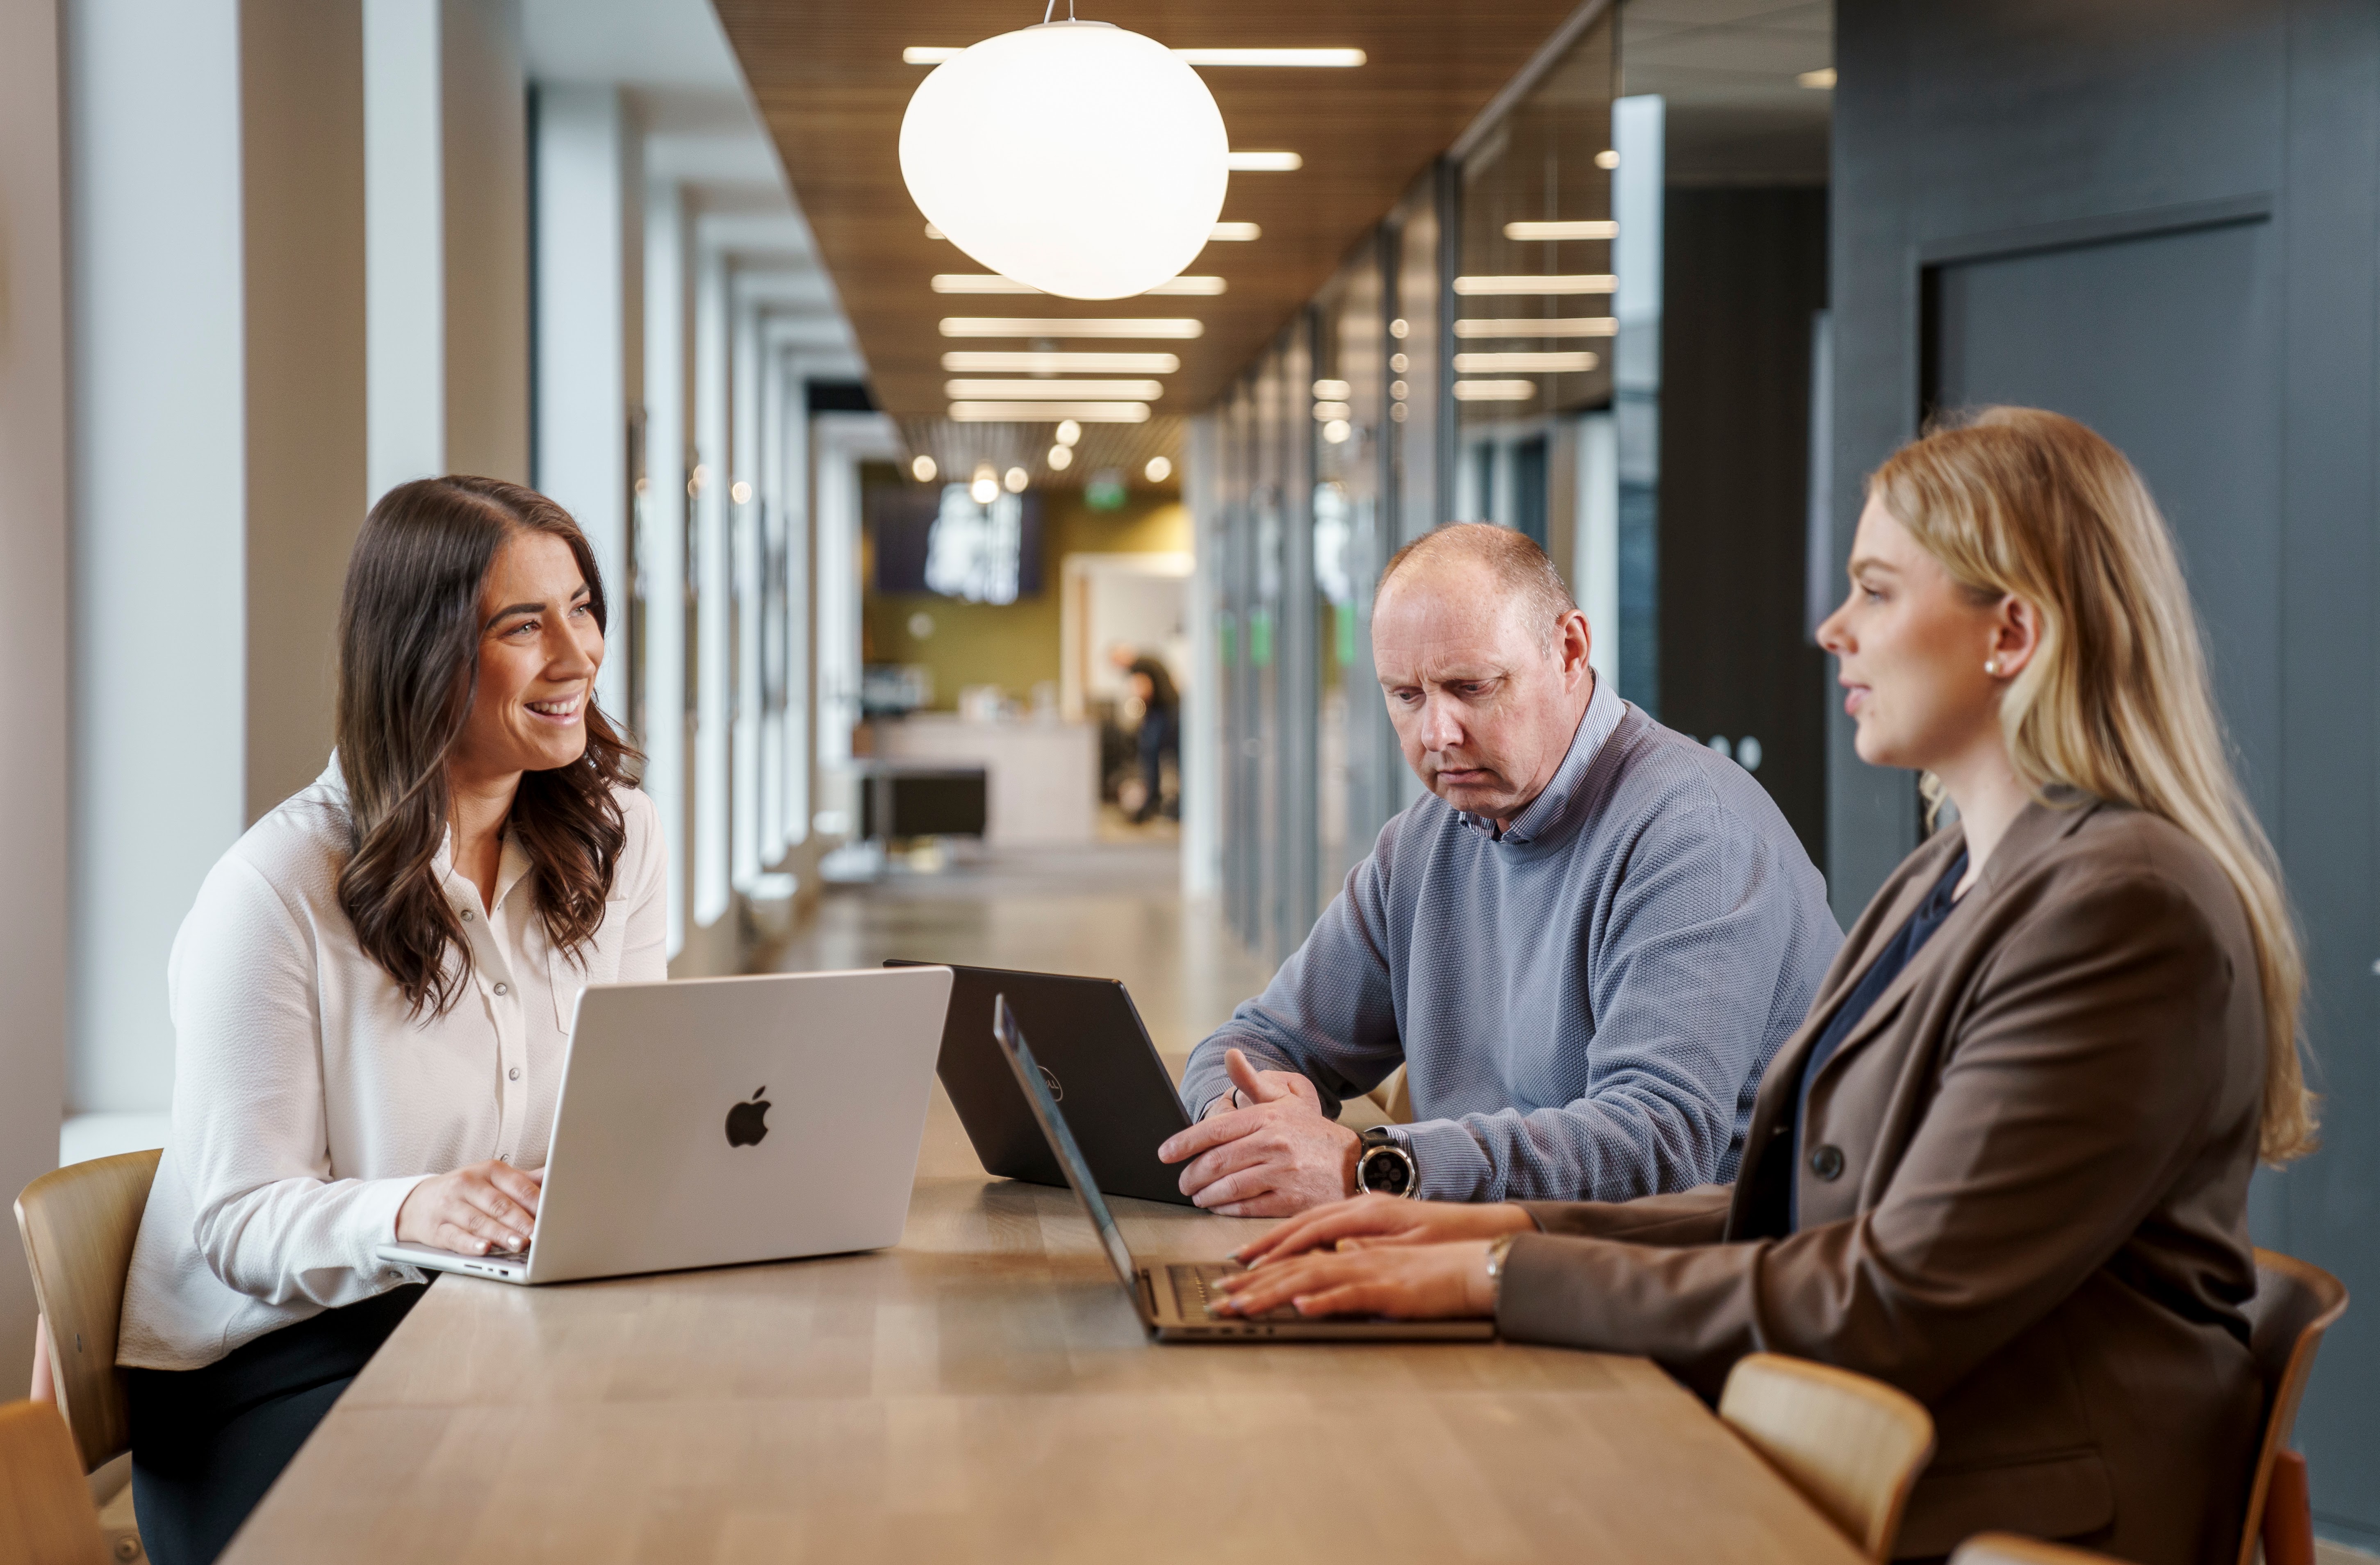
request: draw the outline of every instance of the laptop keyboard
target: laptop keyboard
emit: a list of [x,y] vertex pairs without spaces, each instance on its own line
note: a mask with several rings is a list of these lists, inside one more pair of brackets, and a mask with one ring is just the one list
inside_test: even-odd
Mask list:
[[[1243,1271],[1244,1268],[1229,1263],[1173,1264],[1167,1268],[1177,1297],[1188,1310],[1194,1305],[1208,1316],[1219,1316],[1218,1305],[1230,1296],[1220,1285],[1221,1280]],[[1227,1315],[1221,1318],[1269,1321],[1296,1320],[1304,1318],[1293,1304],[1283,1304],[1267,1312],[1250,1316]]]

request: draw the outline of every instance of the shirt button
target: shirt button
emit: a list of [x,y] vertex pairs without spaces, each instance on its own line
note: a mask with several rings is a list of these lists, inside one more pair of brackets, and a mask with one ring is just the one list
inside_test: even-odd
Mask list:
[[519,1067],[516,1066],[508,1070],[507,1074],[508,1080],[516,1081],[520,1078],[522,1073]]
[[1815,1148],[1809,1155],[1808,1165],[1812,1172],[1821,1181],[1831,1182],[1840,1177],[1844,1166],[1844,1158],[1840,1148],[1828,1143]]
[[474,915],[473,911],[468,907],[461,910],[460,915],[462,921],[468,923],[473,920]]
[[493,992],[500,997],[508,994],[508,986],[503,982],[498,982],[493,987]]

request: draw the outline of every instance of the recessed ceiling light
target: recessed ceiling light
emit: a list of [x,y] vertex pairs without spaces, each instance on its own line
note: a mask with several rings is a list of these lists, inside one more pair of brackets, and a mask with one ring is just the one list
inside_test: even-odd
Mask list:
[[[1044,290],[997,273],[934,274],[930,287],[937,293],[976,295],[1040,295]],[[1147,295],[1196,296],[1212,297],[1225,293],[1228,285],[1220,275],[1179,275],[1145,291]]]
[[1459,374],[1503,371],[1524,371],[1558,373],[1592,371],[1600,362],[1598,355],[1585,351],[1511,351],[1459,353],[1453,357],[1453,367]]
[[1021,493],[1029,484],[1029,476],[1022,467],[1013,467],[1006,470],[1003,479],[1004,486],[1011,493]]
[[955,338],[1085,338],[1190,340],[1203,335],[1203,323],[1195,319],[1178,318],[944,318],[940,323],[941,335]]
[[1080,424],[1072,419],[1061,420],[1054,433],[1055,440],[1059,444],[1071,447],[1081,440],[1082,434]]
[[1228,153],[1227,167],[1231,172],[1292,172],[1302,168],[1302,156],[1297,152],[1286,151],[1235,151]]
[[1617,223],[1611,220],[1579,220],[1575,221],[1525,221],[1507,223],[1502,232],[1507,240],[1530,241],[1609,240],[1617,237]]
[[1046,465],[1054,471],[1062,471],[1070,467],[1074,457],[1073,450],[1065,444],[1055,444],[1050,447],[1046,458]]
[[955,422],[1010,422],[1044,423],[1055,417],[1064,417],[1082,422],[1141,423],[1150,417],[1147,404],[1135,402],[1038,403],[1022,401],[961,401],[949,404],[947,417]]
[[919,482],[930,482],[937,477],[938,467],[933,457],[928,455],[920,454],[914,458],[911,464],[913,478]]
[[1837,70],[1829,67],[1798,74],[1796,79],[1798,84],[1805,89],[1830,90],[1837,86]]
[[[1214,224],[1209,232],[1209,242],[1252,242],[1261,237],[1261,226],[1254,222],[1226,221]],[[929,222],[924,225],[924,235],[929,240],[942,241],[948,237],[937,225]]]
[[[1356,48],[1223,48],[1216,49],[1173,49],[1174,55],[1191,66],[1330,68],[1354,68],[1366,64],[1366,51]],[[903,49],[903,63],[914,66],[938,66],[965,52],[962,46],[909,46]]]
[[1611,274],[1550,274],[1547,275],[1496,275],[1457,276],[1452,290],[1459,296],[1490,296],[1610,294],[1616,291],[1616,277]]
[[1144,467],[1144,475],[1148,481],[1154,483],[1163,483],[1172,475],[1172,465],[1170,458],[1160,454],[1149,458]]
[[1325,422],[1336,419],[1346,419],[1352,416],[1352,409],[1348,402],[1342,400],[1324,400],[1316,402],[1313,406],[1312,414],[1316,420]]
[[1019,399],[1062,400],[1073,398],[1131,401],[1155,400],[1164,394],[1161,383],[1151,379],[1074,380],[954,379],[944,383],[944,395],[954,400]]
[[1597,167],[1608,171],[1616,169],[1619,164],[1619,155],[1616,150],[1608,149],[1596,154],[1593,161]]
[[1352,435],[1352,425],[1347,419],[1332,419],[1325,424],[1321,433],[1326,443],[1336,444],[1345,443]]
[[1313,382],[1312,394],[1316,399],[1343,401],[1352,394],[1351,383],[1343,380],[1323,379]]
[[1366,52],[1358,48],[1177,48],[1172,52],[1192,66],[1333,68],[1356,68],[1367,63]]
[[1524,338],[1610,337],[1616,335],[1618,322],[1614,317],[1525,318],[1459,318],[1453,324],[1454,335],[1459,338]]
[[1536,386],[1533,381],[1515,379],[1495,379],[1491,380],[1457,380],[1453,385],[1453,394],[1458,401],[1516,401],[1528,399],[1536,395]]
[[941,367],[945,372],[958,374],[1169,374],[1180,370],[1180,359],[1171,353],[953,350],[941,355]]

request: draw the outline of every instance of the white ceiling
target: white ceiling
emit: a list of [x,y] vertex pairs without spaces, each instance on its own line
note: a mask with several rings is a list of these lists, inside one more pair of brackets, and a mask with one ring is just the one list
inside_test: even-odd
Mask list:
[[700,243],[726,252],[736,272],[738,297],[759,305],[780,336],[825,349],[827,357],[809,365],[813,374],[858,377],[862,369],[850,331],[783,172],[776,150],[754,108],[742,73],[709,0],[522,0],[523,44],[527,73],[533,81],[611,83],[625,90],[646,136],[643,163],[648,175],[677,181],[691,193]]

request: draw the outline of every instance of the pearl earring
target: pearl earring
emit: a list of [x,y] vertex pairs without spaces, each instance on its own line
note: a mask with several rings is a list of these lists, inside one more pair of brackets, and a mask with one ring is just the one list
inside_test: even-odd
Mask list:
[[1998,658],[1995,657],[1988,660],[1984,666],[1986,674],[1993,677],[1998,677],[2000,673],[2000,665]]

